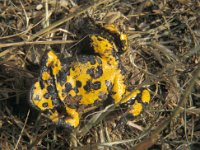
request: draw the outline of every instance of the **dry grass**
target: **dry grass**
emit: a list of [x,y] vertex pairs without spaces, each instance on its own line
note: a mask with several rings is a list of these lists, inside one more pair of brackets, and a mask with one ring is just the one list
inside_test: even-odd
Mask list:
[[[127,149],[142,149],[152,147],[149,149],[190,149],[194,150],[200,147],[200,64],[200,27],[199,23],[200,19],[200,2],[196,0],[155,1],[151,0],[126,0],[92,1],[88,4],[86,0],[79,1],[71,0],[46,0],[43,2],[37,0],[19,1],[6,0],[0,2],[0,134],[0,149],[59,149]],[[79,38],[77,31],[79,24],[84,17],[91,17],[97,22],[114,23],[126,31],[129,38],[129,50],[122,57],[124,65],[127,71],[127,84],[131,87],[140,87],[143,85],[149,85],[153,95],[151,104],[147,107],[142,115],[133,121],[129,121],[123,129],[112,130],[121,115],[120,110],[109,113],[111,109],[118,109],[111,106],[104,107],[100,111],[84,116],[81,121],[81,126],[73,131],[70,136],[66,129],[58,129],[54,126],[49,125],[50,122],[29,106],[28,101],[28,94],[31,86],[38,76],[39,70],[39,62],[44,51],[50,48],[63,55],[69,56],[72,48]]]

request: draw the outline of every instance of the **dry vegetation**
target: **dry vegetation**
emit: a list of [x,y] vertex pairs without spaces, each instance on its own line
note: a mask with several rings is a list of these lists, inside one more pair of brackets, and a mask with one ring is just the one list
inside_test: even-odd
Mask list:
[[[80,0],[18,0],[5,0],[0,2],[0,149],[82,149],[134,149],[142,149],[152,147],[149,149],[190,149],[194,150],[200,147],[200,64],[199,59],[200,45],[200,2],[197,0],[176,0],[172,1],[162,0],[124,0],[94,1]],[[122,114],[120,110],[109,113],[110,106],[105,107],[82,118],[80,127],[73,131],[71,136],[66,129],[58,129],[50,124],[46,118],[28,105],[28,94],[31,86],[38,76],[40,59],[45,50],[52,49],[62,55],[69,57],[74,46],[80,39],[77,30],[81,28],[79,25],[85,17],[89,17],[100,23],[104,22],[109,23],[113,23],[125,30],[129,38],[129,50],[122,56],[127,72],[127,82],[130,87],[140,87],[143,85],[148,85],[152,92],[152,100],[150,105],[146,107],[144,113],[133,121],[129,121],[124,127],[114,130],[113,129]]]

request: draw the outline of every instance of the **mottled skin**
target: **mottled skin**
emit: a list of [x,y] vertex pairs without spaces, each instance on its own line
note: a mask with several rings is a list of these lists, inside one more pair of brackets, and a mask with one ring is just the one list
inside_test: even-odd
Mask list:
[[[44,57],[42,61],[42,66],[40,76],[37,81],[33,86],[31,91],[31,95],[30,99],[31,103],[42,111],[46,112],[51,120],[56,123],[66,126],[77,127],[79,124],[79,112],[78,108],[83,105],[89,105],[99,101],[100,102],[107,99],[108,95],[110,95],[116,105],[127,103],[131,105],[131,106],[127,112],[133,116],[137,116],[142,112],[142,103],[149,103],[150,99],[150,95],[148,90],[144,89],[143,91],[135,90],[130,92],[126,90],[126,86],[124,83],[124,71],[119,57],[117,54],[117,50],[115,44],[102,37],[98,35],[92,35],[88,38],[90,39],[90,44],[95,54],[99,55],[79,55],[70,65],[70,67],[63,64],[53,51],[48,51]],[[105,27],[109,32],[114,33],[119,37],[122,46],[120,50],[125,51],[127,48],[127,39],[126,35],[120,32],[112,25],[106,25]],[[141,95],[140,99],[136,100],[135,98],[140,94]]]

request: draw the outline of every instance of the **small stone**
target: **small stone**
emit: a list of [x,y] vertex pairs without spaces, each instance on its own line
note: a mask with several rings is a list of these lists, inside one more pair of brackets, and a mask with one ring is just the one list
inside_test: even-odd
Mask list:
[[36,6],[36,10],[40,10],[44,7],[42,6],[44,5],[40,4]]

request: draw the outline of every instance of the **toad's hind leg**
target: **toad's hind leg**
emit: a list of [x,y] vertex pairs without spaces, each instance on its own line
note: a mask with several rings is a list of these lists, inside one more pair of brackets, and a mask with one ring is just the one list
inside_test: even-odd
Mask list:
[[33,106],[35,106],[42,111],[49,109],[51,109],[57,106],[61,103],[58,97],[56,83],[56,75],[61,68],[61,64],[58,58],[52,51],[48,51],[48,52],[43,58],[41,64],[41,68],[40,75],[37,82],[32,86],[30,94],[30,101]]
[[[33,86],[31,90],[30,101],[32,105],[41,111],[44,112],[51,121],[59,126],[67,127],[71,127],[76,128],[79,124],[79,115],[77,111],[76,110],[66,106],[60,101],[58,100],[55,88],[52,84],[51,87],[51,91],[49,91],[50,93],[47,92],[48,90],[48,88],[46,88],[47,85],[43,83],[45,87],[45,88],[42,89],[39,81],[33,85]],[[41,82],[42,84],[42,81]]]
[[[55,78],[56,76],[62,68],[61,63],[57,55],[52,51],[48,51],[47,53],[42,60],[41,64],[42,66],[42,71],[44,68],[44,72],[46,70],[51,70],[52,72],[52,74]],[[44,80],[48,80],[48,75],[47,77],[46,75],[47,79],[46,77]]]
[[[41,111],[44,111],[48,109],[52,109],[54,107],[53,96],[48,93],[48,91],[46,87],[47,87],[47,84],[43,83],[43,81],[39,82],[38,80],[32,87],[30,93],[30,103],[35,107]],[[53,86],[52,89],[53,91]]]

